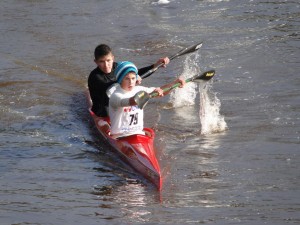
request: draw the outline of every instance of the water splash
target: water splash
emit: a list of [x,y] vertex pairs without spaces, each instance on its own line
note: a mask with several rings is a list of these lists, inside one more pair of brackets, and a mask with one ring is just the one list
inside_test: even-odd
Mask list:
[[168,4],[171,2],[168,0],[159,0],[156,2],[151,3],[154,5],[161,5]]
[[[212,90],[212,81],[204,81],[197,84],[193,82],[188,83],[184,88],[178,88],[170,93],[170,102],[174,108],[179,108],[179,107],[195,105],[197,94],[198,96],[198,92],[200,96],[200,104],[199,115],[201,127],[201,134],[208,134],[212,133],[221,132],[227,129],[227,125],[224,118],[220,113],[221,103],[214,92]],[[197,54],[193,54],[186,58],[184,65],[184,71],[182,75],[183,78],[186,79],[197,74],[200,74],[198,63],[199,55]],[[196,87],[199,86],[199,88]]]
[[221,103],[219,99],[217,97],[215,92],[214,94],[211,90],[212,85],[208,82],[204,82],[199,84],[200,102],[200,107],[199,114],[201,126],[201,134],[208,134],[212,133],[221,132],[227,129],[227,125],[224,118],[225,117],[220,114]]
[[[170,95],[170,102],[174,108],[193,105],[195,104],[195,100],[197,95],[197,91],[196,90],[197,84],[190,82],[183,88],[178,88],[171,92]],[[184,69],[183,72],[181,76],[182,78],[186,79],[200,72],[196,64],[196,63],[199,56],[198,54],[193,54],[186,58],[184,65]]]

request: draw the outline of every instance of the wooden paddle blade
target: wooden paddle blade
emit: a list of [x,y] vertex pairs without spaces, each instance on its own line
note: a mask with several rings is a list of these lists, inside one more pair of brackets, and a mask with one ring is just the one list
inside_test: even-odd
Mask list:
[[143,91],[140,91],[136,93],[134,97],[134,100],[137,104],[140,109],[143,109],[150,99],[151,98],[149,94],[147,92]]
[[196,82],[199,81],[203,80],[207,81],[211,79],[215,74],[215,70],[209,70],[211,71],[207,71],[203,73],[199,76],[194,77],[192,80]]

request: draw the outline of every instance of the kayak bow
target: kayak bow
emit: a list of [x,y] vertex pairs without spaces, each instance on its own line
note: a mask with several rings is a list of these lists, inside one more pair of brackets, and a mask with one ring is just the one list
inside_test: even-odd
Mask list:
[[[124,137],[116,138],[112,137],[103,125],[108,123],[110,118],[105,118],[96,116],[89,107],[89,111],[101,136],[121,157],[125,161],[142,176],[154,184],[160,191],[162,188],[162,180],[160,168],[155,154],[154,145],[154,139],[155,135],[154,131],[150,128],[144,128],[145,135],[137,134]],[[91,103],[90,97],[88,93],[89,102],[91,106]]]

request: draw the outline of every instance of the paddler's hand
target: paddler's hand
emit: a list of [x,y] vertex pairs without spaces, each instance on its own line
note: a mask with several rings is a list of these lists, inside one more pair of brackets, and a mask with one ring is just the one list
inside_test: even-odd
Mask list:
[[137,85],[141,84],[142,80],[142,79],[138,74],[137,77],[136,83]]
[[160,58],[154,65],[154,67],[158,67],[160,64],[164,64],[161,66],[166,67],[167,64],[169,64],[170,60],[168,57],[163,57],[165,58]]
[[159,88],[155,88],[153,92],[154,92],[158,93],[158,97],[160,97],[164,96],[164,92],[163,89]]
[[180,83],[180,84],[179,88],[183,88],[186,83],[185,79],[181,76],[179,78],[175,80],[175,83]]

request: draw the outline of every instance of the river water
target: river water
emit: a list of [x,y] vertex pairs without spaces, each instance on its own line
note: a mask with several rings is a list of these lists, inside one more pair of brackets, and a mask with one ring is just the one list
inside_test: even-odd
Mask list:
[[[2,0],[0,4],[0,71],[0,119],[0,224],[32,224],[54,225],[81,224],[249,224],[300,224],[300,152],[300,6],[297,0],[130,0],[99,1],[67,0]],[[164,69],[160,69],[142,83],[147,86],[159,86],[171,81],[180,74],[187,77],[201,71],[216,69],[215,78],[207,84],[191,84],[167,97],[150,101],[145,110],[145,124],[156,129],[156,141],[157,155],[164,175],[164,185],[161,193],[119,160],[99,138],[87,111],[85,92],[88,74],[94,68],[93,51],[97,44],[106,43],[112,47],[117,60],[131,60],[140,67],[154,63],[160,56],[170,56],[185,47],[203,40],[203,45],[197,53],[175,59]]]

